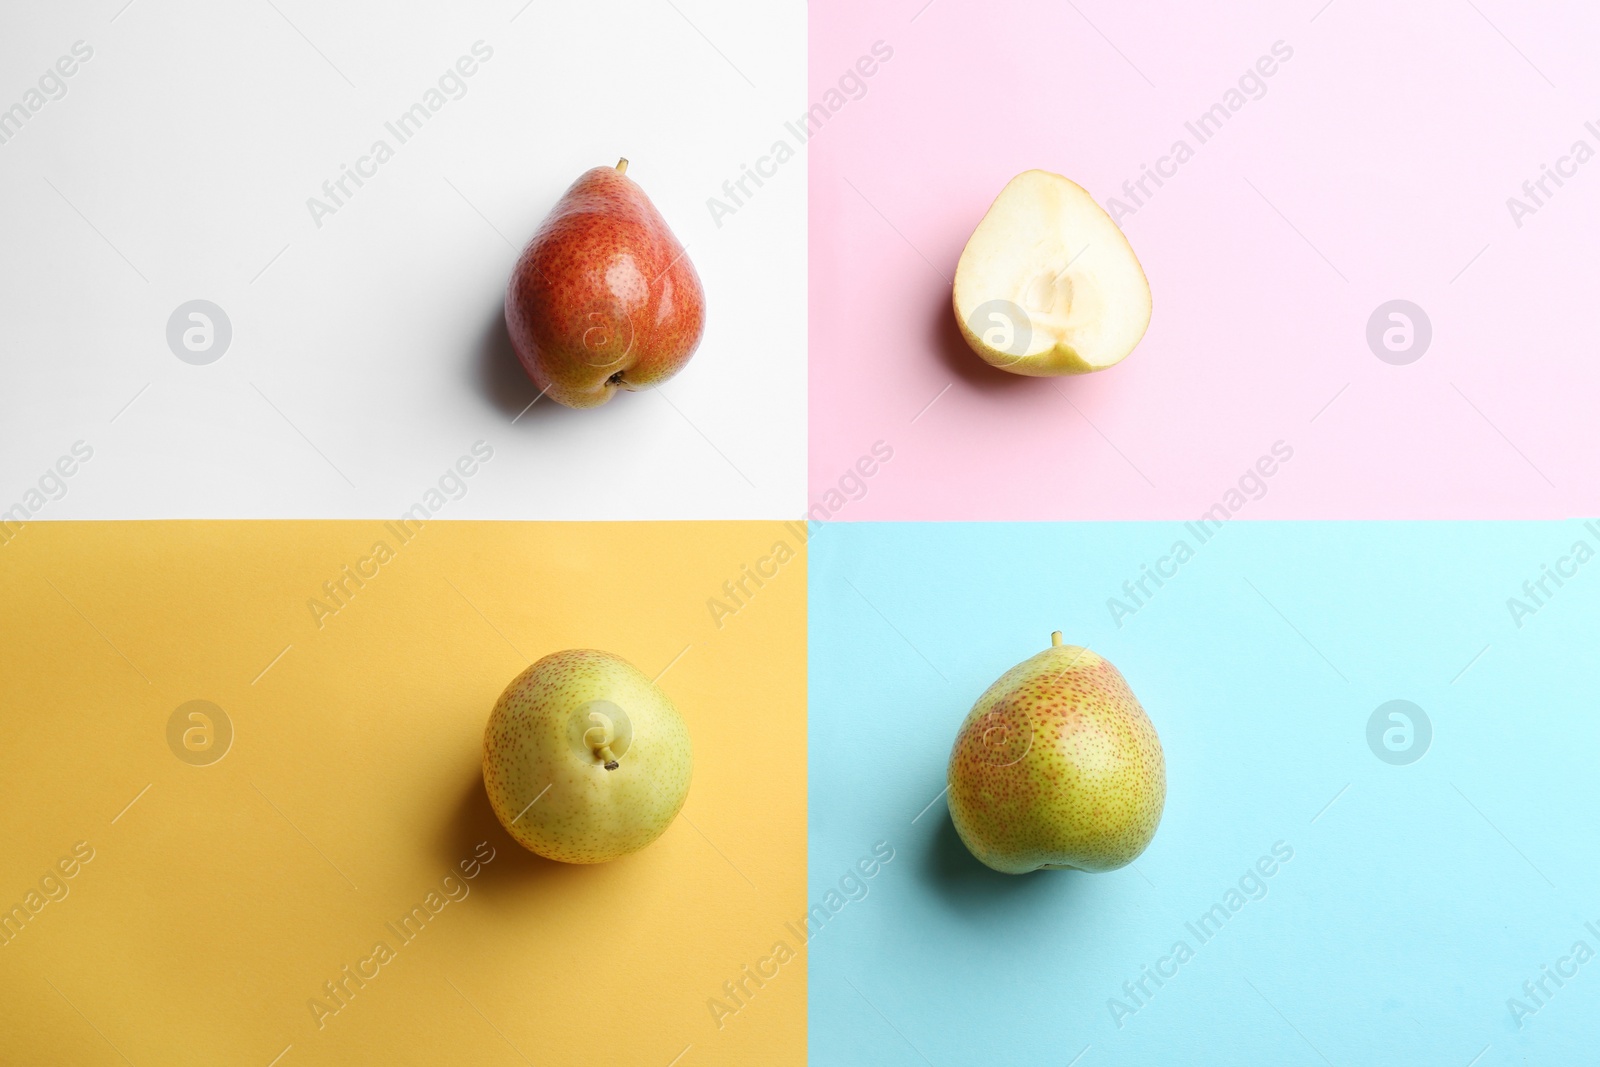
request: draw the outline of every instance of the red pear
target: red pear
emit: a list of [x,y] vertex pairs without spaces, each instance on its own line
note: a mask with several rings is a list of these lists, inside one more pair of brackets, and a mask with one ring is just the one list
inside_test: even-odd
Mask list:
[[562,196],[519,257],[506,291],[505,316],[510,339],[526,372],[545,395],[568,407],[585,408],[605,404],[618,389],[637,390],[660,384],[678,372],[696,351],[704,329],[704,292],[684,249],[641,187],[626,175],[626,158],[614,168],[600,167],[585,172]]

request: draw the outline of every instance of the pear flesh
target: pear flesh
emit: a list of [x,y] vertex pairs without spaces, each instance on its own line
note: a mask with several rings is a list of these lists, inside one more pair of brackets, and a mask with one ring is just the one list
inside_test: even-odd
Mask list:
[[960,728],[950,757],[948,805],[958,836],[977,859],[1001,873],[1020,874],[1042,869],[1113,870],[1132,862],[1150,844],[1163,811],[1166,789],[1164,756],[1155,729],[1117,668],[1090,650],[1062,643],[1057,631],[1052,647],[1005,672],[977,701]]
[[685,804],[692,766],[687,726],[664,692],[625,659],[601,650],[571,650],[546,656],[514,678],[496,703],[484,732],[483,778],[492,809],[508,833],[524,847],[548,859],[577,864],[603,863],[646,847],[664,832]]
[[1009,181],[971,236],[958,263],[953,288],[954,311],[964,337],[977,354],[996,367],[1021,375],[1044,376],[1085,373],[1103,369],[1123,360],[1141,341],[1151,317],[1151,294],[1146,276],[1122,231],[1087,191],[1063,176],[1033,169]]

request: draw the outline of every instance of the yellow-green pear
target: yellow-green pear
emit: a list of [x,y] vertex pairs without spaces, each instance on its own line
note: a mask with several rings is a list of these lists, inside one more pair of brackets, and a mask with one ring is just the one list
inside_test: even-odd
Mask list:
[[1132,862],[1152,840],[1163,810],[1166,790],[1164,757],[1156,731],[1118,669],[1089,649],[1064,644],[1057,631],[1049,648],[1007,671],[981,696],[966,717],[955,740],[948,769],[948,806],[958,835],[977,859],[998,872],[1020,874],[1042,869],[1113,870]]
[[548,655],[523,671],[502,693],[487,722],[484,739],[483,781],[494,813],[510,835],[526,848],[549,859],[578,864],[605,862],[644,848],[663,833],[683,807],[690,783],[692,762],[688,732],[683,719],[662,690],[627,661],[606,651],[570,650]]
[[1143,336],[1151,318],[1151,294],[1145,273],[1122,231],[1086,190],[1061,175],[1032,169],[1011,179],[977,226],[958,262],[953,285],[953,307],[963,336],[976,353],[991,365],[1020,375],[1045,376],[1086,373],[1110,367],[1130,354]]

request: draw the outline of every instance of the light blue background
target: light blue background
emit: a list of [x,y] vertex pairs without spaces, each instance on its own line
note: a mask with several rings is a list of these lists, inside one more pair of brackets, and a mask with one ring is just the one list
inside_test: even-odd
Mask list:
[[[1505,601],[1580,538],[1600,544],[1580,523],[1366,523],[1233,523],[1219,532],[1134,616],[1117,628],[1104,602],[1187,533],[1180,524],[841,524],[818,527],[811,543],[809,885],[813,905],[882,840],[896,856],[810,940],[810,1061],[819,1065],[1071,1064],[1335,1064],[1573,1064],[1595,1062],[1594,1020],[1600,1007],[1600,958],[1591,961],[1518,1030],[1505,1003],[1582,938],[1600,952],[1600,885],[1596,650],[1600,643],[1600,559],[1589,563],[1518,629]],[[1004,670],[1044,648],[1055,628],[1119,666],[1158,728],[1166,752],[1169,794],[1159,833],[1135,866],[1105,875],[1047,872],[1012,878],[987,871],[963,850],[940,798],[955,730],[979,693]],[[1381,702],[1414,700],[1433,720],[1432,746],[1418,763],[1391,767],[1367,748],[1366,721]],[[1294,848],[1294,858],[1205,945],[1186,929],[1279,840]],[[1196,952],[1119,1030],[1107,1003],[1181,939]]]

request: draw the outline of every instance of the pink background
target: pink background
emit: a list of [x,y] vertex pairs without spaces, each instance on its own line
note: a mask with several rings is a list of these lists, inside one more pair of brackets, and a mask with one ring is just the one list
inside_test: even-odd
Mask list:
[[[895,454],[832,519],[1191,519],[1212,505],[1279,439],[1295,452],[1238,518],[1546,518],[1600,512],[1599,372],[1596,355],[1600,158],[1588,163],[1517,229],[1505,201],[1581,137],[1600,147],[1583,122],[1600,118],[1600,80],[1585,44],[1600,38],[1600,14],[1490,0],[1382,4],[1372,0],[1131,5],[1095,0],[1072,3],[896,0],[886,5],[814,0],[811,9],[811,99],[816,102],[881,39],[894,54],[810,141],[810,494],[814,505],[881,439]],[[960,340],[951,313],[949,279],[969,233],[1009,177],[1033,166],[1061,172],[1085,186],[1101,203],[1158,157],[1213,103],[1279,39],[1295,51],[1252,99],[1123,225],[1150,278],[1156,310],[1145,341],[1123,364],[1092,376],[1031,380],[987,368]],[[1379,304],[1398,297],[1421,304],[1433,323],[1432,347],[1407,367],[1382,363],[1365,344],[1366,321]]]

